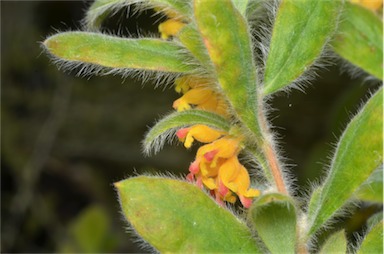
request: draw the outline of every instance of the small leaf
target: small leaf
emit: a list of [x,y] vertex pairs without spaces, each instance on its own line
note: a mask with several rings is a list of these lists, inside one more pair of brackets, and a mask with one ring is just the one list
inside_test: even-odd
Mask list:
[[347,253],[347,241],[346,239],[344,230],[342,230],[338,232],[331,235],[327,240],[321,249],[320,254],[339,253]]
[[182,48],[171,42],[154,39],[129,39],[106,35],[98,33],[82,32],[66,32],[54,35],[45,40],[44,45],[48,51],[56,57],[66,61],[78,63],[88,63],[111,68],[122,69],[140,69],[156,71],[182,73],[187,72],[192,72],[194,69],[192,65],[185,64],[186,55],[181,52]]
[[127,6],[134,4],[145,4],[152,7],[156,7],[167,10],[172,12],[179,17],[187,17],[191,16],[191,10],[190,5],[188,1],[170,0],[147,0],[149,1],[141,0],[95,0],[89,8],[86,13],[85,22],[88,28],[92,30],[96,30],[99,29],[102,23],[107,17],[112,15],[116,12]]
[[383,73],[383,24],[381,19],[371,11],[361,6],[349,3],[346,3],[338,30],[337,34],[332,42],[332,45],[335,52],[355,65],[363,69],[363,70],[379,79],[382,79]]
[[295,207],[291,199],[287,196],[277,193],[270,193],[259,197],[251,206],[248,216],[253,226],[271,253],[295,253],[296,239],[296,214]]
[[143,142],[144,150],[146,154],[150,154],[153,149],[156,154],[164,144],[167,138],[175,129],[197,124],[202,124],[221,130],[229,131],[230,126],[227,120],[221,116],[217,114],[210,112],[202,110],[185,110],[187,111],[176,112],[172,113],[167,116],[163,118],[152,127],[146,135]]
[[333,159],[329,173],[322,187],[321,198],[315,216],[311,218],[311,226],[309,232],[310,235],[316,231],[344,205],[352,196],[356,190],[363,182],[367,180],[373,171],[381,164],[383,159],[382,155],[383,139],[382,133],[383,123],[383,98],[383,92],[382,87],[366,104],[362,109],[352,120],[343,134],[340,140]]
[[368,179],[362,184],[358,190],[357,189],[356,196],[357,198],[365,201],[372,202],[383,203],[383,167],[381,164],[380,167],[374,171]]
[[360,254],[383,253],[383,222],[382,220],[379,222],[374,226],[373,226],[365,237],[357,253]]
[[307,212],[308,218],[309,220],[313,219],[316,215],[317,214],[317,210],[321,204],[321,196],[322,188],[320,187],[316,187],[313,191],[309,202]]
[[253,59],[250,34],[245,20],[232,4],[230,0],[212,0],[208,1],[202,0],[195,0],[194,9],[197,26],[203,38],[204,43],[214,67],[220,85],[242,122],[254,133],[259,134],[260,132],[255,112],[257,112],[257,95],[256,90],[257,86],[256,69]]
[[118,192],[123,213],[139,235],[162,253],[256,253],[260,253],[248,227],[227,210],[217,204],[196,186],[189,183],[172,179],[141,176],[119,182],[115,184]]
[[307,0],[298,1],[296,0],[283,0],[279,7],[274,25],[270,44],[270,48],[266,63],[264,81],[265,85],[264,90],[265,95],[273,93],[287,86],[301,76],[314,62],[321,53],[328,40],[336,28],[339,11],[342,5],[342,1],[326,0],[319,1]]

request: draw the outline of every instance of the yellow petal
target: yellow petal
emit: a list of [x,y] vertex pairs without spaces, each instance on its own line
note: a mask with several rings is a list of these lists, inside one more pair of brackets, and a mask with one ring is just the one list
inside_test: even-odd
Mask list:
[[161,34],[161,38],[163,39],[167,39],[172,36],[176,36],[185,24],[175,19],[170,19],[166,21],[161,23],[158,28],[158,29]]

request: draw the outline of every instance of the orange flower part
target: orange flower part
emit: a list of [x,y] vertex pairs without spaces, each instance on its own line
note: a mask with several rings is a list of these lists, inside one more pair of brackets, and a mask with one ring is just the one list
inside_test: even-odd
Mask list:
[[199,77],[192,76],[188,75],[184,75],[184,76],[177,78],[174,83],[175,85],[175,90],[177,93],[181,93],[184,94],[189,90],[192,88],[201,87],[208,87],[209,81],[206,79]]
[[211,99],[213,95],[213,91],[210,90],[205,88],[194,88],[196,89],[192,89],[187,92],[181,97],[175,101],[174,100],[173,106],[177,111],[181,111],[186,110],[191,108],[191,105],[198,105],[206,102]]
[[352,3],[358,4],[373,11],[376,11],[382,8],[383,2],[383,0],[351,0]]
[[209,127],[205,125],[198,124],[193,126],[189,128],[185,128],[181,129],[176,132],[177,137],[183,142],[184,142],[184,146],[187,148],[191,147],[194,140],[196,140],[203,143],[210,143],[224,135],[225,133],[224,131],[220,131]]
[[171,37],[176,36],[179,32],[185,25],[186,24],[176,19],[170,19],[166,21],[161,23],[160,24],[158,28],[158,29],[161,35],[161,38],[166,40],[167,39]]

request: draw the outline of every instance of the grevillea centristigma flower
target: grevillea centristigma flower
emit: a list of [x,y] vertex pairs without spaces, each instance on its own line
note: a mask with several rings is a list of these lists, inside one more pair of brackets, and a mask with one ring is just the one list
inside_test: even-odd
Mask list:
[[202,146],[198,149],[195,161],[191,163],[187,180],[196,181],[197,185],[201,187],[205,186],[215,197],[218,203],[225,201],[232,203],[236,202],[236,196],[239,198],[244,207],[249,208],[253,198],[259,195],[261,191],[250,188],[250,178],[248,172],[238,159],[238,155],[241,150],[241,145],[242,139],[238,137],[234,137],[223,131],[216,130],[204,125],[195,125],[191,127],[180,129],[176,134],[180,140],[184,142],[185,147],[190,148],[194,140],[207,144]]
[[174,100],[173,106],[177,111],[181,111],[186,110],[193,108],[198,109],[205,110],[217,113],[223,116],[228,116],[228,111],[226,102],[219,93],[215,91],[212,85],[209,80],[203,78],[188,76],[183,76],[175,80],[175,88],[176,92],[182,93],[184,95],[175,101]]

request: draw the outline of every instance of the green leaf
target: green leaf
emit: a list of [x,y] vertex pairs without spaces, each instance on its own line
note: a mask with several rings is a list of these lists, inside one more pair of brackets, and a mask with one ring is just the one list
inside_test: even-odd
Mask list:
[[320,254],[339,253],[347,253],[347,241],[346,239],[344,230],[342,230],[338,232],[331,235],[327,240],[321,249]]
[[354,193],[361,185],[382,162],[383,132],[382,134],[383,124],[383,92],[382,87],[366,104],[362,109],[351,121],[341,137],[334,156],[329,173],[323,185],[321,195],[321,200],[316,211],[316,215],[311,218],[311,226],[309,232],[310,235],[316,231],[330,218],[352,197]]
[[336,27],[340,9],[343,1],[325,0],[320,1],[308,0],[283,0],[280,5],[277,14],[273,29],[269,52],[266,63],[264,78],[264,94],[267,95],[275,92],[287,86],[297,79],[314,63],[316,59],[322,52],[325,45],[334,31]]
[[246,13],[247,8],[249,1],[250,0],[232,0],[233,4],[239,12],[243,15],[247,14]]
[[313,191],[311,195],[310,202],[309,200],[307,212],[308,218],[310,220],[312,219],[316,216],[317,210],[321,204],[321,198],[322,188],[320,187],[316,187]]
[[118,192],[121,206],[124,214],[139,235],[162,253],[260,253],[248,227],[231,213],[217,204],[200,189],[196,186],[186,182],[170,179],[155,177],[140,176],[119,182],[115,184]]
[[185,64],[186,55],[181,52],[182,48],[174,43],[166,41],[154,39],[129,39],[106,35],[98,33],[82,32],[66,32],[54,35],[45,40],[44,45],[48,51],[56,57],[62,60],[78,63],[80,62],[94,64],[98,66],[120,69],[141,69],[153,71],[172,72],[178,73],[191,72],[194,70],[194,66]]
[[382,79],[383,73],[383,23],[379,16],[375,15],[375,13],[361,6],[349,3],[346,3],[338,30],[337,34],[332,42],[332,45],[335,52],[353,64],[379,79]]
[[145,154],[149,154],[152,149],[156,154],[164,144],[167,138],[175,129],[197,124],[202,124],[221,130],[229,131],[230,126],[227,120],[221,116],[217,114],[210,112],[202,110],[185,110],[187,111],[176,112],[172,113],[167,116],[163,118],[152,127],[146,135],[143,143]]
[[260,132],[255,112],[257,112],[257,95],[256,91],[257,87],[256,68],[253,59],[250,34],[246,22],[243,17],[236,9],[233,5],[230,0],[212,0],[208,1],[202,0],[195,0],[194,8],[196,21],[199,30],[203,38],[204,43],[214,67],[220,86],[229,100],[240,119],[253,133],[259,134]]
[[261,196],[251,205],[248,216],[253,226],[271,253],[295,253],[296,239],[296,209],[291,199],[287,196],[277,193],[270,193]]
[[212,69],[211,62],[204,45],[201,37],[199,33],[195,27],[191,24],[184,26],[177,36],[180,41],[191,53],[204,67],[208,69]]
[[189,1],[169,0],[112,0],[95,0],[89,8],[86,13],[85,22],[88,28],[92,30],[96,30],[99,29],[102,23],[107,17],[112,15],[116,12],[127,6],[134,4],[145,4],[152,7],[156,7],[160,9],[170,10],[178,16],[183,18],[190,17],[192,12]]
[[357,253],[360,254],[383,253],[383,222],[381,219],[381,221],[377,223],[374,227],[372,227],[364,239]]
[[383,167],[381,164],[380,167],[374,171],[368,179],[362,184],[358,190],[357,189],[356,196],[357,198],[365,201],[372,202],[383,203]]

